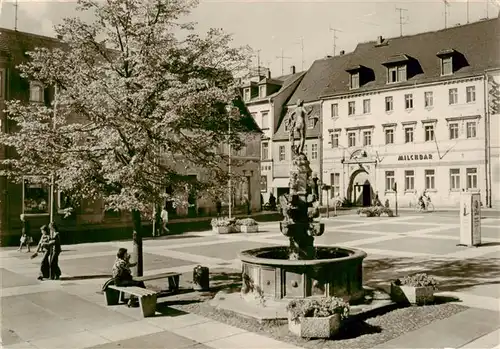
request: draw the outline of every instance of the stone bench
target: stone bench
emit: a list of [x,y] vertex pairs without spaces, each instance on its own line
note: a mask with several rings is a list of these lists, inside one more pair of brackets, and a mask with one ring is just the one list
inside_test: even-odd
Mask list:
[[152,290],[147,289],[135,286],[125,286],[125,287],[113,285],[109,285],[105,291],[106,301],[107,305],[117,305],[122,297],[123,294],[127,294],[132,295],[137,297],[139,301],[140,307],[144,317],[150,317],[155,315],[156,310],[157,292]]

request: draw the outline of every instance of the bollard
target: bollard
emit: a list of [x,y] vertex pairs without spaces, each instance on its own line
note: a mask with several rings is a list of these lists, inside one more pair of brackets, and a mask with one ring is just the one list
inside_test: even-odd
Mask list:
[[209,269],[210,268],[199,265],[193,269],[193,289],[197,291],[208,291],[209,289]]

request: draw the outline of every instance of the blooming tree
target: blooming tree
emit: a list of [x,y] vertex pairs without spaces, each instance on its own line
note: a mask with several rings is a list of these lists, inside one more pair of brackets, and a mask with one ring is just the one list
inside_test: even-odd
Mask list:
[[[203,36],[194,34],[194,23],[181,23],[179,19],[197,5],[194,0],[79,0],[79,11],[92,11],[95,21],[88,23],[78,18],[67,18],[55,30],[62,39],[59,47],[39,48],[29,53],[29,59],[18,67],[23,78],[40,82],[47,88],[55,90],[55,102],[49,106],[17,100],[9,101],[7,108],[9,118],[17,125],[14,133],[0,135],[0,143],[13,148],[18,156],[3,161],[3,174],[16,181],[28,174],[48,183],[50,174],[54,174],[55,186],[76,198],[104,200],[107,209],[131,212],[134,226],[134,248],[138,261],[137,274],[142,275],[142,251],[141,218],[151,218],[153,206],[166,198],[165,187],[173,187],[178,198],[190,186],[202,191],[219,190],[227,181],[226,157],[219,151],[220,144],[230,142],[237,150],[244,142],[243,135],[254,127],[248,116],[242,116],[243,105],[237,95],[235,75],[245,69],[248,48],[230,48],[231,37],[220,30],[213,29]],[[207,174],[194,180],[185,176],[188,169],[197,169]]]

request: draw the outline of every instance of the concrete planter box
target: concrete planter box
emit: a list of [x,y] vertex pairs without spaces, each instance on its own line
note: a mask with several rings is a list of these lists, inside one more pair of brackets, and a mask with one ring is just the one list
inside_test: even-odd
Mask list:
[[216,226],[212,229],[215,233],[220,234],[227,234],[234,233],[238,232],[238,231],[237,227],[233,226]]
[[241,233],[257,233],[258,231],[258,225],[253,225],[249,226],[245,225],[240,225],[239,228]]
[[341,324],[340,314],[334,314],[328,317],[302,317],[297,321],[292,320],[290,314],[288,314],[288,323],[289,331],[298,336],[305,338],[329,338],[333,336],[338,333],[340,328]]
[[399,303],[417,305],[423,305],[432,303],[434,300],[434,289],[432,286],[422,287],[415,287],[411,286],[397,285],[393,282],[391,285],[391,297],[395,302]]

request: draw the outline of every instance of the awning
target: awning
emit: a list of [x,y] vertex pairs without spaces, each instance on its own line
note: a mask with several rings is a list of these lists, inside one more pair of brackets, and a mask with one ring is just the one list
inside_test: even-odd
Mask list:
[[273,188],[285,188],[289,187],[289,178],[274,178],[272,184]]

